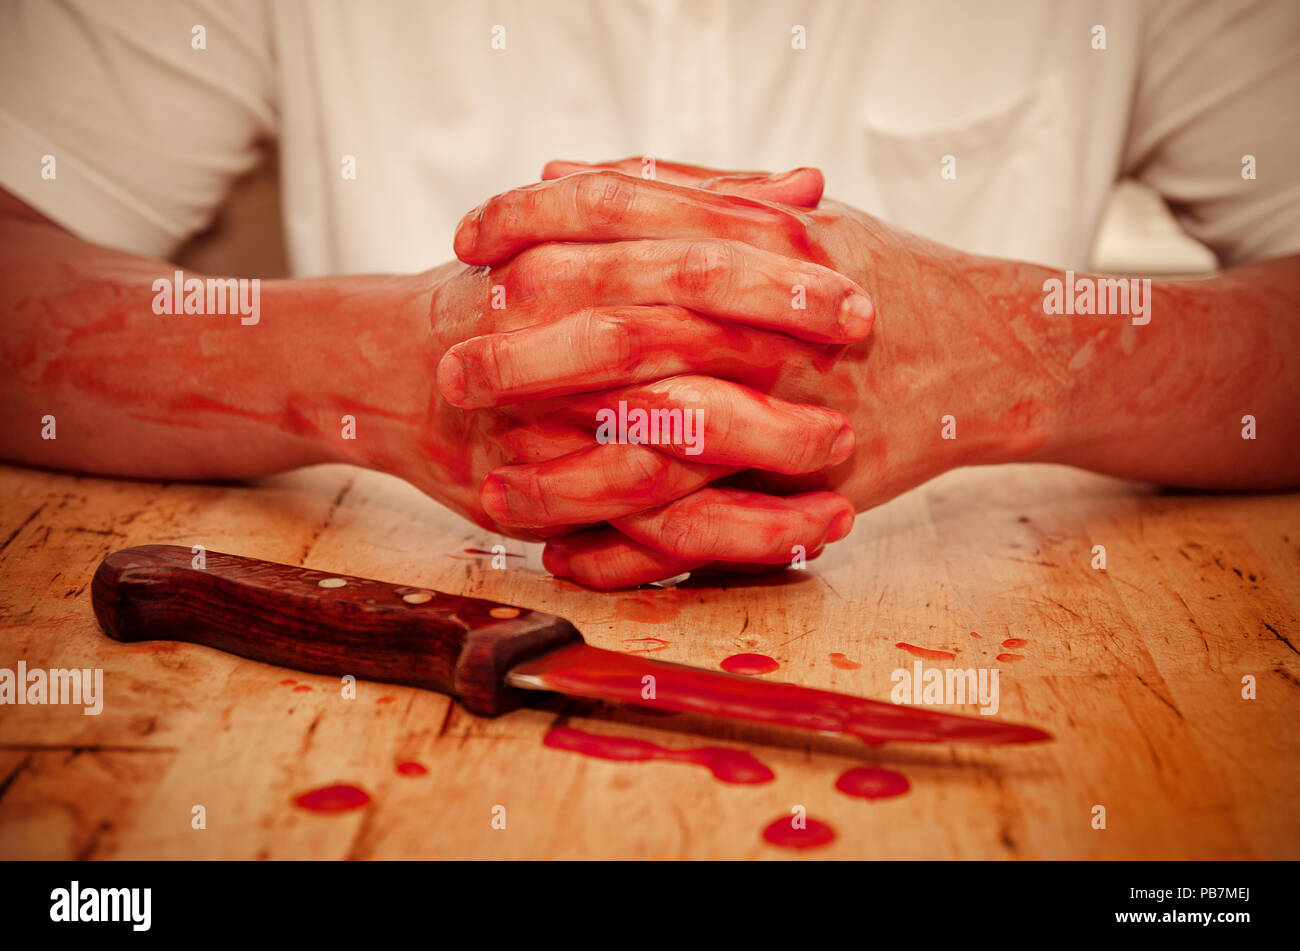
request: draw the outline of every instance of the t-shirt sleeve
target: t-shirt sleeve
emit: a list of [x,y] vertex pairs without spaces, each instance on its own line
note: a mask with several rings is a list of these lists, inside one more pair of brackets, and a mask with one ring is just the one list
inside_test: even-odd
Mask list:
[[267,11],[259,0],[6,0],[0,7],[0,186],[73,233],[91,242],[164,258],[211,221],[233,181],[257,163],[260,141],[274,134],[276,115],[273,55]]
[[1123,171],[1158,190],[1185,231],[1214,251],[1225,267],[1300,251],[1300,4],[1294,1],[1228,2],[1221,0],[1148,0],[1137,86]]

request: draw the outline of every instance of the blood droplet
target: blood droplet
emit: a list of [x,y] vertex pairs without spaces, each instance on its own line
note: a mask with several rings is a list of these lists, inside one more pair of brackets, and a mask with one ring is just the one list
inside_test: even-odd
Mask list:
[[786,848],[803,849],[818,847],[828,844],[835,839],[834,830],[828,825],[812,818],[803,819],[803,828],[794,827],[794,817],[782,817],[769,824],[763,831],[762,836],[768,843]]
[[901,795],[909,791],[910,785],[906,777],[899,773],[889,770],[866,767],[850,768],[838,778],[835,785],[837,789],[848,795],[868,799],[887,798]]
[[309,692],[313,690],[312,686],[305,684],[299,684],[293,688],[295,692]]
[[1024,659],[1023,655],[1011,653],[999,653],[996,658],[998,661],[1005,662],[1012,662],[1022,660]]
[[279,682],[281,686],[289,686],[293,685],[297,683],[297,681],[293,679],[285,679]]
[[644,761],[655,760],[688,763],[707,767],[715,778],[723,782],[741,784],[757,784],[771,781],[775,776],[769,768],[746,751],[721,747],[706,747],[686,749],[669,749],[647,741],[627,737],[593,734],[567,727],[557,727],[550,730],[544,740],[544,745],[602,759],[625,761]]
[[719,664],[722,669],[731,673],[747,675],[759,675],[769,673],[778,669],[780,665],[774,659],[765,655],[752,653],[745,653],[728,656]]
[[322,787],[300,795],[294,800],[297,805],[310,811],[334,813],[348,811],[368,804],[372,799],[364,790],[352,785],[339,784]]
[[942,659],[953,659],[956,655],[951,652],[920,647],[903,642],[898,642],[895,647],[906,651],[915,656],[927,659],[937,660]]
[[1028,642],[1027,640],[1018,638],[1009,638],[1001,642],[1002,646],[1008,648],[1020,648],[1025,646]]
[[842,653],[830,653],[829,657],[832,664],[839,669],[850,670],[859,669],[862,665],[849,659]]
[[377,699],[376,704],[386,704],[395,702],[397,698],[388,694]]
[[427,767],[420,763],[415,761],[405,761],[398,764],[396,768],[398,773],[407,776],[417,776],[426,775],[428,771]]

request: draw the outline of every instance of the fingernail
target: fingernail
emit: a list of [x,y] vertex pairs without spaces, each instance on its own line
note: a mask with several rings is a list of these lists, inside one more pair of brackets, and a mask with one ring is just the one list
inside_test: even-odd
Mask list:
[[462,218],[456,229],[454,243],[454,249],[457,256],[463,260],[465,254],[471,253],[476,246],[481,218],[484,206],[480,205]]
[[844,511],[834,519],[831,525],[826,538],[827,543],[837,541],[845,537],[851,532],[854,522],[854,514],[849,511]]
[[874,311],[870,300],[864,294],[854,291],[848,294],[841,303],[839,314],[839,329],[846,336],[855,339],[861,339],[866,337],[872,325]]
[[457,354],[448,351],[442,358],[437,369],[437,383],[439,391],[447,402],[457,406],[463,406],[466,393],[464,364]]
[[548,543],[544,549],[542,559],[544,568],[553,575],[559,577],[570,577],[568,553],[553,543]]
[[848,459],[852,455],[856,442],[854,430],[848,426],[844,426],[836,438],[828,460],[828,465],[836,465]]
[[480,503],[487,515],[499,523],[508,524],[510,516],[509,497],[503,480],[493,474],[489,474],[481,483],[479,495]]

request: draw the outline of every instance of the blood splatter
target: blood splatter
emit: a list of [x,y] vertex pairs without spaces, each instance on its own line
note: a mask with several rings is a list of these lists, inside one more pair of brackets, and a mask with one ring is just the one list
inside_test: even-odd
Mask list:
[[391,695],[386,695],[378,698],[376,702],[378,704],[386,704],[395,702],[397,698]]
[[339,784],[322,787],[300,795],[294,800],[297,805],[310,811],[323,812],[345,812],[366,805],[371,801],[370,795],[360,788],[352,785]]
[[866,767],[850,768],[838,778],[835,785],[837,789],[848,795],[868,799],[887,798],[901,795],[909,791],[910,785],[906,777],[899,773],[889,770]]
[[795,826],[793,817],[782,817],[769,824],[763,831],[762,836],[768,843],[786,848],[803,849],[825,846],[835,839],[835,832],[829,825],[812,818],[804,818],[802,829]]
[[976,632],[970,632],[970,636],[977,638],[981,638],[981,635]]
[[836,667],[840,669],[849,670],[859,669],[862,665],[849,659],[842,653],[833,652],[829,656],[831,663]]
[[634,654],[639,653],[650,653],[659,651],[665,649],[670,646],[670,642],[661,638],[653,637],[642,637],[638,638],[624,638],[624,644],[643,644],[646,646],[635,648],[625,648],[625,652]]
[[295,692],[309,692],[313,690],[312,686],[305,684],[299,684],[293,688]]
[[419,776],[426,775],[428,771],[427,767],[420,763],[415,761],[404,761],[397,764],[396,769],[399,774],[410,776]]
[[731,748],[707,747],[676,750],[666,748],[650,742],[632,738],[593,734],[567,727],[557,727],[550,730],[543,741],[546,746],[604,759],[623,761],[641,761],[656,760],[688,763],[707,767],[715,777],[722,782],[742,784],[757,784],[771,781],[774,777],[773,772],[748,752]]
[[1011,662],[1023,660],[1025,656],[1012,653],[1001,653],[997,655],[996,659],[1001,662]]
[[920,647],[903,642],[898,642],[895,647],[906,651],[915,656],[927,659],[937,660],[942,659],[953,659],[956,653],[945,651]]
[[778,669],[780,665],[774,659],[765,655],[753,653],[743,653],[730,656],[722,660],[720,665],[722,669],[731,673],[746,675],[759,675],[769,673]]
[[279,682],[281,686],[290,686],[294,685],[298,682],[293,679],[285,679]]
[[1025,646],[1028,642],[1027,640],[1019,638],[1009,638],[1001,642],[1002,646],[1008,648],[1020,648]]

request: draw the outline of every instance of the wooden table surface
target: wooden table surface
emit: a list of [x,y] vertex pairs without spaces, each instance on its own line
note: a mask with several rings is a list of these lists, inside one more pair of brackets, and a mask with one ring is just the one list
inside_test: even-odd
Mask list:
[[[105,704],[99,717],[62,705],[0,707],[0,858],[313,858],[520,857],[785,858],[1300,858],[1300,663],[1300,506],[1295,495],[1234,497],[1169,493],[1051,466],[956,471],[859,518],[854,533],[804,570],[765,582],[598,594],[551,578],[540,568],[540,547],[507,540],[508,570],[463,551],[500,542],[387,476],[331,465],[245,485],[196,485],[104,480],[0,466],[0,667],[103,667]],[[299,674],[186,644],[119,644],[102,635],[91,612],[89,581],[104,553],[145,542],[190,545],[519,604],[569,617],[595,646],[630,651],[668,642],[654,657],[713,668],[730,653],[763,652],[782,664],[773,677],[887,700],[893,671],[915,663],[897,642],[956,652],[950,666],[1000,668],[1001,717],[1046,727],[1055,741],[1021,748],[865,747],[843,740],[555,702],[484,721],[433,692],[362,682],[350,701],[335,678]],[[561,722],[589,732],[643,738],[674,749],[720,744],[750,750],[777,773],[768,784],[726,785],[689,763],[606,761],[543,746],[548,728]],[[836,830],[835,842],[800,854],[764,843],[760,830],[798,805]],[[835,791],[835,778],[855,764],[899,770],[912,784],[904,796],[868,801]],[[371,805],[334,815],[295,807],[299,793],[338,782],[368,790]],[[1026,639],[1019,662],[994,660],[1009,637]],[[428,775],[400,775],[401,761],[424,763]],[[1106,546],[1106,570],[1092,568],[1094,544]],[[206,829],[191,828],[194,806],[205,807]],[[1092,828],[1095,805],[1106,807],[1106,829]],[[1255,678],[1256,699],[1243,699],[1244,676]],[[505,829],[493,828],[493,807],[504,806]],[[832,652],[862,666],[844,670]]]

